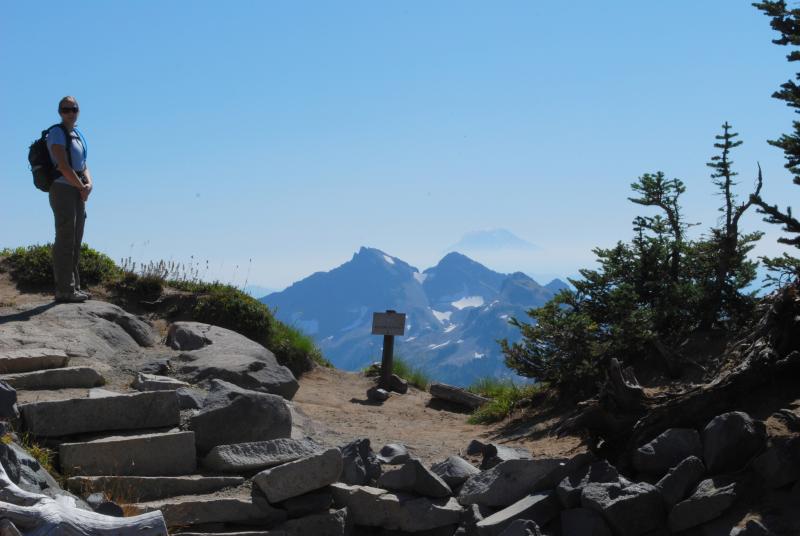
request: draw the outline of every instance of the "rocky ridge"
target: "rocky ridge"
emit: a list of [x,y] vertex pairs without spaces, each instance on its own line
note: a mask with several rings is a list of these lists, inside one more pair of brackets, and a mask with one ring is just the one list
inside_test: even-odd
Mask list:
[[[195,323],[174,323],[164,339],[174,352],[159,359],[146,350],[157,346],[158,336],[147,323],[108,303],[89,302],[79,305],[61,305],[5,316],[0,327],[0,369],[2,413],[19,429],[57,452],[57,466],[66,477],[65,490],[18,445],[19,435],[9,429],[0,448],[3,489],[0,493],[1,530],[30,534],[45,533],[56,522],[96,534],[201,534],[295,535],[400,534],[504,536],[539,534],[559,535],[752,534],[797,534],[800,529],[789,516],[760,518],[740,509],[753,492],[771,495],[790,505],[800,503],[800,403],[789,404],[762,422],[743,411],[725,411],[696,427],[669,427],[642,444],[620,466],[586,451],[569,457],[546,457],[501,445],[473,442],[462,452],[441,453],[441,461],[430,465],[413,456],[404,445],[387,445],[375,454],[367,437],[344,445],[325,445],[305,436],[295,423],[291,400],[298,384],[269,351],[226,329]],[[136,381],[124,386],[114,373],[122,361],[136,366]],[[75,361],[95,374],[73,373]]]

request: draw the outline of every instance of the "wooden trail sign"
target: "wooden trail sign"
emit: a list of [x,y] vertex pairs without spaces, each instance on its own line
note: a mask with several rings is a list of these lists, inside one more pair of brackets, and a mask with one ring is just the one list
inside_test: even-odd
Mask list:
[[373,313],[372,335],[384,335],[381,369],[381,374],[379,386],[388,391],[391,384],[390,382],[393,366],[393,358],[394,336],[400,336],[404,335],[406,315],[392,310],[388,310],[384,313]]

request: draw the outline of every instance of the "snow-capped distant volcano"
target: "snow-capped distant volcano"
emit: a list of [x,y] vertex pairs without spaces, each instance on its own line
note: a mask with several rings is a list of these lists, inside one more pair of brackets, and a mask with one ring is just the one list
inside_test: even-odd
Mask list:
[[447,251],[480,251],[503,250],[537,250],[537,246],[515,235],[507,229],[498,228],[496,229],[482,230],[472,231],[467,233],[455,244],[445,250]]

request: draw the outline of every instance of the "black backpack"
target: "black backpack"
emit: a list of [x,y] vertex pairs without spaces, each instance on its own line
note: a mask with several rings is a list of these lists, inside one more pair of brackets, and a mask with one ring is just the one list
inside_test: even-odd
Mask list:
[[71,151],[72,140],[70,135],[61,124],[56,124],[46,130],[42,131],[41,137],[30,145],[28,158],[33,178],[34,185],[41,191],[48,192],[54,180],[61,174],[51,160],[46,141],[46,137],[50,129],[57,126],[64,132],[67,144],[66,149],[67,158],[70,166],[72,166]]

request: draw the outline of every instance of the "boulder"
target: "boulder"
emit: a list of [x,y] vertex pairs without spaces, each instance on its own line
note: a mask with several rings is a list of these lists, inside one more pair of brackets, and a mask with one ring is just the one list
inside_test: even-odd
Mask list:
[[[45,351],[61,350],[68,355],[73,355],[74,349],[80,349],[81,355],[90,356],[99,362],[117,362],[121,356],[141,353],[141,347],[153,347],[159,339],[153,329],[146,323],[116,306],[105,302],[92,300],[83,303],[71,304],[57,304],[41,310],[34,304],[26,305],[17,313],[8,317],[0,332],[0,348],[17,348],[21,346]],[[8,370],[5,372],[23,372],[26,370]],[[49,366],[30,369],[53,368]],[[64,359],[58,355],[55,359]]]
[[691,456],[699,457],[703,456],[703,448],[699,433],[694,429],[672,428],[665,431],[648,443],[642,446],[634,452],[632,462],[636,470],[642,473],[659,477],[663,475],[671,468],[677,465],[683,460]]
[[525,497],[513,504],[489,516],[477,523],[476,528],[477,536],[499,536],[515,520],[530,520],[543,527],[559,514],[560,508],[558,501],[553,491],[547,491],[533,494]]
[[58,483],[47,471],[43,469],[38,461],[34,458],[21,446],[14,442],[7,443],[3,441],[0,445],[0,462],[11,481],[25,491],[32,493],[40,493],[48,489],[60,489]]
[[69,359],[65,351],[46,348],[22,348],[14,350],[8,350],[0,351],[0,374],[22,373],[46,369],[66,367]]
[[581,507],[590,509],[600,513],[615,533],[620,536],[639,536],[655,530],[663,525],[665,516],[664,509],[659,491],[654,486],[644,483],[634,484],[628,487],[613,483],[593,483],[584,487],[581,498]]
[[62,470],[72,475],[122,475],[159,476],[189,474],[196,469],[195,441],[193,432],[173,432],[161,434],[149,434],[120,437],[113,436],[80,443],[62,443],[59,448],[60,463]]
[[493,444],[490,443],[483,446],[483,459],[480,467],[482,470],[489,469],[504,461],[510,460],[527,459],[533,459],[532,454],[527,449]]
[[486,444],[478,440],[475,439],[471,440],[466,449],[466,454],[469,456],[475,456],[482,455]]
[[340,481],[352,485],[368,485],[374,483],[381,474],[381,466],[379,461],[371,449],[369,438],[361,438],[353,441],[341,447],[343,462],[343,468]]
[[599,513],[589,509],[583,508],[574,508],[561,511],[561,524],[562,536],[611,536],[611,532],[603,518]]
[[405,445],[399,444],[387,444],[382,447],[377,456],[377,458],[381,463],[391,465],[401,464],[406,462],[411,459],[410,455]]
[[253,483],[261,489],[270,503],[277,503],[324,487],[337,481],[341,473],[342,467],[342,459],[341,452],[335,448],[331,448],[321,453],[271,468],[257,474],[253,479]]
[[281,534],[287,536],[344,536],[347,532],[347,509],[340,509],[313,514],[303,517],[289,520],[276,529],[276,533],[282,531]]
[[181,351],[177,359],[173,361],[177,374],[192,383],[214,378],[226,381],[245,389],[279,395],[290,400],[299,388],[297,380],[288,368],[279,364],[273,353],[257,343],[237,333],[220,327],[194,322],[176,322],[170,326],[166,342],[173,348]]
[[91,432],[149,429],[177,426],[180,416],[176,397],[174,393],[161,391],[92,398],[81,398],[21,404],[20,409],[26,428],[33,436],[48,437],[56,437]]
[[156,391],[160,390],[169,391],[176,391],[180,388],[184,388],[189,387],[189,384],[180,380],[166,376],[143,373],[139,372],[132,385],[136,389],[140,391]]
[[443,480],[451,489],[456,490],[468,479],[472,476],[479,473],[480,470],[459,456],[450,456],[444,461],[434,464],[430,469]]
[[378,479],[377,484],[380,488],[397,491],[404,491],[430,497],[446,497],[452,495],[450,487],[437,475],[427,468],[418,459],[412,459],[395,469],[384,472]]
[[565,508],[576,508],[580,506],[581,502],[581,494],[584,487],[589,484],[594,483],[619,483],[619,474],[615,467],[611,465],[605,460],[601,460],[592,464],[584,466],[580,468],[560,481],[556,488],[556,493],[560,503]]
[[743,412],[730,412],[719,415],[711,420],[703,431],[704,458],[708,471],[712,474],[735,471],[739,469],[763,448],[766,440],[766,428],[763,422],[754,420],[747,414]]
[[700,483],[690,497],[676,504],[669,513],[669,527],[672,532],[679,532],[717,518],[734,503],[737,495],[737,483],[724,478],[718,477],[704,480]]
[[289,518],[292,519],[322,512],[326,512],[331,508],[333,497],[330,489],[327,487],[285,500],[276,506],[286,511]]
[[458,501],[464,505],[477,503],[488,506],[509,506],[529,494],[553,487],[552,480],[552,474],[559,469],[564,460],[560,459],[538,459],[534,460],[509,460],[501,463],[491,469],[482,472],[473,476],[464,483],[459,492]]
[[374,386],[369,388],[366,392],[367,399],[374,402],[383,402],[389,399],[391,395],[388,391],[377,386]]
[[773,489],[783,487],[800,479],[800,437],[795,437],[787,441],[777,441],[754,460],[753,467],[762,478],[766,486]]
[[212,380],[203,408],[189,419],[188,429],[194,431],[199,453],[204,454],[217,445],[226,445],[290,437],[292,426],[291,410],[285,400],[277,395],[247,390],[221,380]]
[[271,440],[215,446],[202,461],[202,467],[215,471],[226,473],[246,473],[264,469],[320,453],[324,450],[323,447],[309,438],[301,439],[280,438]]
[[454,498],[431,499],[404,493],[394,494],[382,489],[365,486],[351,486],[341,483],[336,483],[331,486],[335,504],[339,507],[346,507],[354,525],[358,525],[413,532],[419,532],[459,524],[463,509]]
[[389,378],[388,390],[394,392],[401,394],[407,393],[408,389],[408,382],[395,374],[392,374]]
[[705,467],[701,460],[695,456],[691,456],[674,467],[660,480],[655,484],[661,493],[666,507],[670,509],[676,504],[685,498],[703,477],[705,473]]
[[510,524],[499,536],[541,536],[541,533],[537,524],[533,521],[529,520],[517,519]]
[[139,367],[139,372],[147,374],[162,376],[167,375],[173,372],[174,373],[170,358],[160,358],[145,363]]
[[488,398],[478,395],[457,387],[441,383],[432,383],[429,387],[429,391],[432,397],[440,399],[474,410],[488,402]]
[[19,417],[19,411],[16,403],[17,401],[17,394],[14,388],[4,381],[0,381],[0,419],[5,420],[12,420]]
[[180,409],[183,410],[200,409],[202,406],[205,399],[205,394],[191,388],[186,387],[182,387],[175,390],[175,391]]

